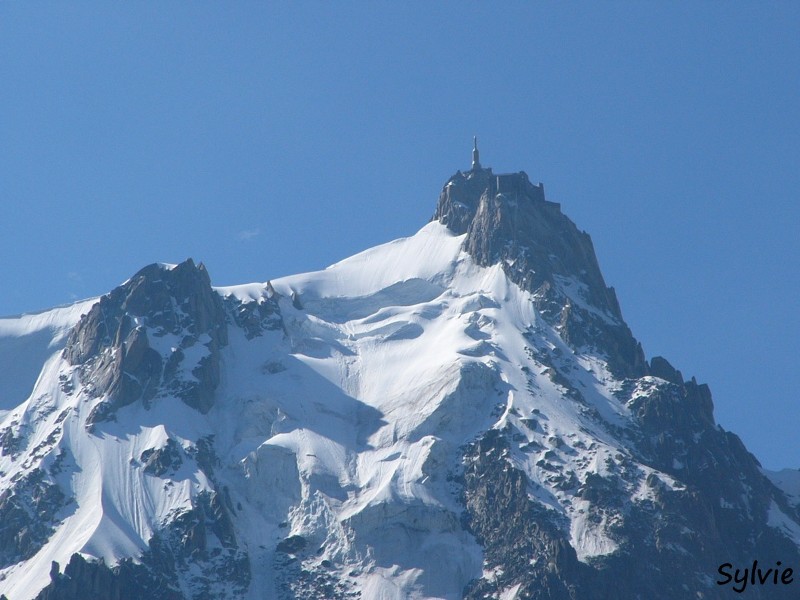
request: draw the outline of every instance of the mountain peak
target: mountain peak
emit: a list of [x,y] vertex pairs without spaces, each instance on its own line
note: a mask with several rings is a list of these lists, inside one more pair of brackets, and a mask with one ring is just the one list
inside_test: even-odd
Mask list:
[[466,234],[464,249],[480,267],[500,264],[511,281],[535,295],[539,310],[561,324],[565,339],[571,336],[577,345],[586,344],[585,324],[593,321],[599,334],[593,345],[611,350],[610,363],[620,373],[638,377],[647,371],[642,350],[624,322],[614,289],[605,284],[590,236],[579,229],[561,210],[561,204],[545,199],[544,183],[533,184],[525,172],[495,174],[491,167],[484,168],[480,164],[475,143],[472,170],[454,173],[443,187],[433,218],[458,235]]
[[[164,385],[190,405],[205,413],[211,407],[213,391],[219,380],[219,349],[227,343],[227,331],[222,299],[211,288],[209,275],[203,264],[196,265],[190,258],[178,265],[152,264],[141,269],[130,279],[105,296],[83,317],[70,334],[62,355],[70,365],[80,366],[83,380],[91,383],[97,396],[107,396],[110,400],[98,403],[88,420],[88,424],[112,418],[116,409],[140,399],[147,404]],[[188,365],[187,354],[192,354],[194,364]]]

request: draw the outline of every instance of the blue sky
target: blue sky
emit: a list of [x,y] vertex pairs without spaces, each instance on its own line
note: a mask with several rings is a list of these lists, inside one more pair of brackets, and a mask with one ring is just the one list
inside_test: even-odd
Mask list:
[[479,137],[482,162],[498,171],[526,170],[593,240],[607,282],[616,288],[625,316],[648,356],[663,354],[686,375],[711,384],[719,423],[738,434],[766,467],[800,467],[799,339],[800,253],[800,9],[798,3],[453,3],[36,3],[0,3],[0,278],[0,315],[32,311],[104,293],[151,261],[177,262],[189,256],[206,263],[216,285],[244,283],[320,268],[367,247],[416,232],[431,216],[441,186],[456,169],[469,167],[472,134]]

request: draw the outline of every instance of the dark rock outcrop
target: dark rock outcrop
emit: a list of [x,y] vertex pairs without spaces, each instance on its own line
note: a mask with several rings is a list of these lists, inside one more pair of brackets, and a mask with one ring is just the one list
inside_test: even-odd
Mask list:
[[283,540],[277,545],[274,557],[274,567],[278,574],[277,581],[278,597],[282,600],[303,600],[307,598],[324,598],[328,600],[358,600],[364,597],[351,583],[331,572],[332,563],[324,560],[318,565],[314,559],[318,548],[309,547],[307,539],[301,536],[293,535]]
[[497,175],[489,168],[454,174],[443,188],[434,217],[457,234],[467,234],[463,246],[478,265],[485,266],[500,264],[509,278],[520,287],[533,293],[537,307],[549,323],[557,327],[564,340],[574,349],[590,346],[605,353],[610,366],[618,377],[638,377],[648,372],[643,351],[624,322],[614,289],[606,286],[599,267],[590,237],[561,212],[560,205],[546,200],[543,186],[531,184],[525,172]]
[[162,448],[153,448],[145,450],[140,457],[140,461],[143,465],[143,470],[147,473],[159,477],[167,473],[176,471],[183,464],[183,453],[178,443],[170,437]]
[[[691,468],[679,463],[657,465],[672,473],[679,485],[671,488],[656,474],[649,474],[645,483],[652,493],[649,499],[632,500],[628,483],[637,470],[621,455],[612,475],[588,474],[573,496],[589,503],[584,516],[591,521],[612,523],[607,531],[618,546],[617,551],[579,562],[568,536],[568,524],[559,512],[546,508],[531,496],[532,482],[511,463],[510,443],[505,433],[492,429],[466,448],[463,479],[464,522],[484,549],[484,576],[471,582],[464,593],[464,598],[487,600],[516,587],[518,597],[533,600],[636,600],[642,598],[697,598],[722,600],[731,596],[731,587],[716,586],[719,565],[728,562],[741,568],[750,567],[756,558],[767,570],[779,561],[784,565],[798,564],[800,554],[793,542],[767,523],[773,500],[787,515],[793,512],[758,469],[756,461],[733,434],[703,427],[705,439],[695,441]],[[749,586],[746,598],[796,598],[793,586],[770,586]],[[671,427],[666,419],[660,429],[660,439],[696,436]],[[679,446],[690,446],[686,438]],[[647,462],[640,454],[635,460]]]
[[494,576],[482,578],[471,583],[465,591],[464,598],[471,599],[495,598],[499,592],[519,585],[516,597],[533,599],[566,600],[590,597],[586,594],[591,588],[587,579],[588,567],[578,561],[575,551],[559,525],[542,505],[530,499],[528,493],[530,482],[522,472],[512,467],[508,460],[509,444],[499,431],[491,430],[469,447],[465,456],[464,488],[465,524],[484,548],[484,571],[492,572]]
[[204,413],[212,407],[214,391],[219,383],[220,364],[220,349],[227,344],[227,328],[222,299],[211,287],[208,274],[203,264],[197,266],[189,259],[173,268],[155,264],[142,269],[128,281],[100,299],[70,333],[63,355],[71,365],[81,365],[81,380],[98,396],[107,396],[107,400],[98,406],[88,420],[89,424],[113,418],[117,409],[137,401],[147,404],[159,393],[170,393],[181,398],[188,405]]
[[15,435],[14,431],[10,426],[0,431],[0,454],[14,457],[19,451],[23,445],[25,440],[24,440],[23,436]]
[[60,521],[56,516],[70,501],[57,484],[53,483],[41,469],[35,469],[19,479],[9,488],[0,493],[0,569],[33,556],[47,541],[54,531],[54,525]]
[[89,561],[79,554],[73,554],[62,574],[58,563],[54,563],[50,574],[51,582],[37,595],[35,600],[186,600],[175,583],[166,577],[155,575],[147,568],[130,560],[124,560],[114,567],[109,567],[102,561]]
[[673,367],[665,358],[658,356],[651,358],[649,366],[649,374],[680,386],[684,383],[683,377],[681,372]]
[[226,296],[224,300],[225,307],[233,322],[244,331],[247,338],[252,339],[261,335],[267,331],[279,330],[284,327],[277,300],[278,295],[272,287],[271,283],[267,282],[262,298],[248,302],[243,302],[233,296]]

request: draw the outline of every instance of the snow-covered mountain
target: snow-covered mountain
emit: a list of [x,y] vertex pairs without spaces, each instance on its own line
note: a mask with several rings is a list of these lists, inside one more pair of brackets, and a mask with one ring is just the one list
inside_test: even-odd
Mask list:
[[[657,357],[648,361],[623,319],[613,290],[604,283],[589,239],[522,173],[498,175],[480,166],[476,155],[472,170],[454,175],[443,188],[433,220],[414,235],[368,250],[321,271],[230,288],[214,288],[202,264],[148,265],[106,296],[41,313],[0,319],[0,589],[9,600],[353,598],[723,598],[731,594],[719,566],[800,565],[800,479],[795,472],[765,474],[737,437],[715,425],[710,391]],[[792,586],[770,583],[748,586],[750,598],[795,597]]]

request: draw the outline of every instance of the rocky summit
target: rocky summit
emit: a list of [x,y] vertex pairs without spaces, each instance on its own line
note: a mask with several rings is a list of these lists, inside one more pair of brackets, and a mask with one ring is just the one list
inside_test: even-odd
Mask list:
[[107,295],[37,314],[0,319],[0,596],[8,600],[393,599],[723,599],[740,592],[747,598],[796,598],[800,592],[800,484],[795,472],[767,473],[734,434],[716,425],[711,390],[658,357],[647,358],[623,318],[615,292],[604,282],[591,241],[525,173],[497,174],[481,165],[476,144],[471,169],[452,176],[442,189],[432,220],[415,234],[368,250],[317,272],[231,287],[214,287],[203,264],[148,265]]

